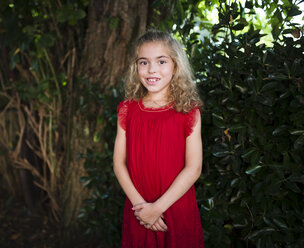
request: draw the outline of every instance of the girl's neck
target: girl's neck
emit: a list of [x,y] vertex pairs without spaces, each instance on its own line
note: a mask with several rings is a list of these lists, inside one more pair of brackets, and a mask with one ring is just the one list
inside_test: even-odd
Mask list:
[[166,94],[157,94],[149,93],[142,99],[145,101],[163,102],[167,102],[168,100],[168,96],[167,92]]
[[154,94],[148,93],[142,100],[146,107],[158,108],[163,107],[169,104],[168,99],[168,95],[166,94]]

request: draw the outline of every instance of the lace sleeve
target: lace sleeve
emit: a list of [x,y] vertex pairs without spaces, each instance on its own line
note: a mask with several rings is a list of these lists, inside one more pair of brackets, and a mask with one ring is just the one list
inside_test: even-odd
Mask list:
[[198,120],[198,118],[201,113],[201,112],[199,108],[195,108],[190,111],[190,112],[185,115],[185,136],[186,138],[191,135],[192,131],[193,133],[193,128],[194,128]]
[[125,131],[127,127],[127,123],[128,107],[128,103],[126,100],[121,102],[120,103],[117,108],[117,116],[119,125],[120,125]]

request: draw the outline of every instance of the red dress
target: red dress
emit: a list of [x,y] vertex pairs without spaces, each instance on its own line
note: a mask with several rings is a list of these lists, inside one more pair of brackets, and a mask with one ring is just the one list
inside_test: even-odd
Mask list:
[[[127,168],[133,183],[140,194],[148,202],[155,202],[169,187],[185,165],[185,143],[186,139],[191,133],[196,122],[195,118],[197,109],[194,109],[187,114],[180,113],[175,111],[172,105],[168,105],[162,108],[148,108],[143,105],[142,100],[138,101],[124,101],[119,104],[118,109],[118,118],[120,126],[126,131]],[[164,213],[164,219],[168,228],[168,232],[157,232],[150,230],[139,224],[139,221],[135,218],[131,203],[127,198],[125,203],[122,236],[122,248],[204,248],[203,233],[199,212],[196,200],[194,185],[189,190]]]

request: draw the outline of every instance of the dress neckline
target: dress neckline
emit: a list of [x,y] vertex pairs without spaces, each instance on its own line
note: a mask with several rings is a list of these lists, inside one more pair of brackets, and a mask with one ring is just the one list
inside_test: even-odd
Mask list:
[[161,107],[146,107],[143,103],[142,99],[143,98],[139,99],[138,104],[139,108],[143,111],[148,112],[161,112],[166,111],[172,108],[174,104],[173,102],[169,103],[168,104]]

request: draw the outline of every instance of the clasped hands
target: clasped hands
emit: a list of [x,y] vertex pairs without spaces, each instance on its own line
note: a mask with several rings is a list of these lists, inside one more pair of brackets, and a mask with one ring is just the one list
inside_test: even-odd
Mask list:
[[169,229],[168,228],[164,221],[164,217],[161,211],[152,203],[143,202],[138,204],[134,205],[132,209],[137,220],[139,220],[140,224],[144,226],[146,228],[155,231],[166,231]]

